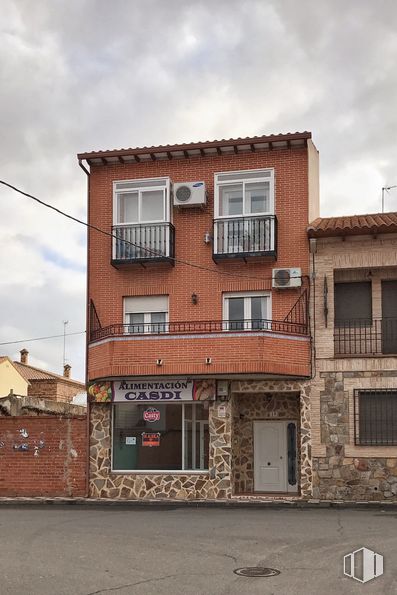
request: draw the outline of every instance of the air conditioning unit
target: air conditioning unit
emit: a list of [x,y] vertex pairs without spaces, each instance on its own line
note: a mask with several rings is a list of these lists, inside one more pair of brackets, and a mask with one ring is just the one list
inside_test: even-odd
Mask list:
[[272,287],[274,288],[281,289],[299,287],[302,285],[301,268],[281,268],[279,269],[273,269],[272,274]]
[[205,182],[201,181],[194,182],[175,183],[173,187],[174,193],[174,201],[173,199],[174,206],[181,207],[201,207],[205,206],[207,194],[206,191]]

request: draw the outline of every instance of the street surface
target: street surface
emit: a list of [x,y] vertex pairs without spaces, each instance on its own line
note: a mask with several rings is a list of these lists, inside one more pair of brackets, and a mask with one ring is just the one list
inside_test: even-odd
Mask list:
[[[267,595],[388,594],[397,593],[397,511],[332,509],[240,509],[155,507],[133,508],[126,505],[107,506],[1,505],[0,510],[0,595],[125,595],[129,594],[216,595]],[[366,545],[385,557],[385,574],[364,585],[344,576],[342,567],[343,555]],[[245,566],[263,566],[277,569],[281,574],[268,578],[249,578],[236,576],[232,570]]]

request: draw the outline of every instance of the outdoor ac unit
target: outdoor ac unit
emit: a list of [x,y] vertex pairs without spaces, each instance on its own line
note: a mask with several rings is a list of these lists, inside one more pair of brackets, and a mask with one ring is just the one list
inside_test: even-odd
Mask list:
[[287,288],[300,287],[302,283],[301,272],[301,268],[282,268],[278,269],[273,269],[272,280],[272,288],[282,289]]
[[174,206],[183,207],[203,207],[206,203],[206,191],[205,182],[201,181],[195,181],[197,182],[175,183],[174,186]]

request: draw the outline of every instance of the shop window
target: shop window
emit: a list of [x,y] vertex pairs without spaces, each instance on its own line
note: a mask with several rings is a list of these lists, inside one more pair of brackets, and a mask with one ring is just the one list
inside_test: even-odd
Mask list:
[[335,321],[335,326],[341,327],[352,325],[357,326],[357,324],[368,325],[372,324],[372,291],[371,282],[350,282],[348,283],[336,283],[334,287]]
[[233,331],[246,330],[262,330],[268,327],[271,316],[270,309],[270,295],[256,292],[252,292],[244,294],[240,293],[224,294],[223,312],[224,326],[225,330]]
[[356,390],[354,395],[355,403],[355,443],[359,445],[375,446],[379,445],[388,446],[397,445],[397,391],[393,390]]
[[208,403],[155,404],[155,406],[150,403],[122,403],[113,406],[112,465],[114,471],[195,471],[208,469],[209,448]]
[[137,297],[128,297],[124,298],[124,317],[125,333],[132,334],[155,333],[155,334],[167,332],[168,328],[168,296],[139,296]]

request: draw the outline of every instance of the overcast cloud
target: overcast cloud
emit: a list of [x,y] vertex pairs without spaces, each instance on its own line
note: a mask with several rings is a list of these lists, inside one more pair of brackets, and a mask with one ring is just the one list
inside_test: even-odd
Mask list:
[[[85,217],[86,179],[76,160],[76,152],[83,151],[309,130],[320,153],[321,175],[321,212],[322,216],[380,211],[382,185],[397,184],[397,8],[394,0],[237,0],[39,0],[2,0],[0,21],[1,31],[0,68],[1,178],[79,217]],[[0,342],[63,333],[63,320],[69,320],[69,333],[85,329],[85,229],[0,186],[0,313]],[[32,363],[62,373],[63,340],[59,339],[0,347],[0,353],[18,358],[21,347],[30,349]],[[84,336],[68,336],[67,357],[76,378],[84,379]],[[397,210],[397,190],[386,197],[386,210]]]

